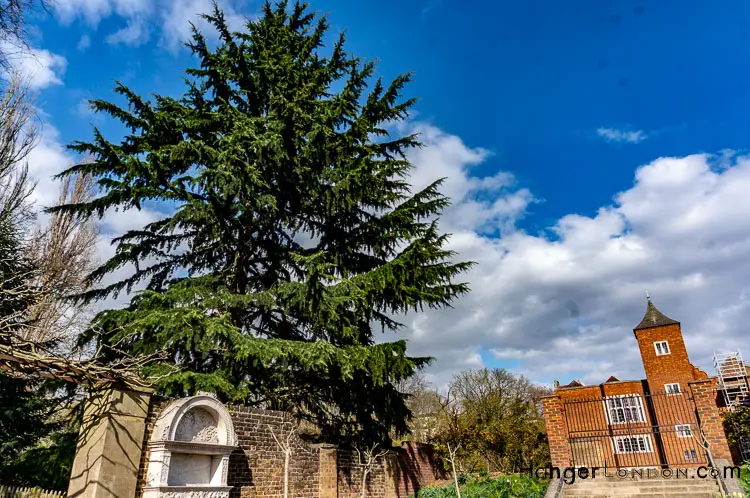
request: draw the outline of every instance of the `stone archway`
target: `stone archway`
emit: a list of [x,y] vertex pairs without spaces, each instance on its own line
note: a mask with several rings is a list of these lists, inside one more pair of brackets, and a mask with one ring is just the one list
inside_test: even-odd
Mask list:
[[224,406],[211,395],[201,394],[197,396],[175,400],[164,408],[156,422],[149,443],[150,456],[148,461],[147,482],[144,488],[144,498],[177,498],[181,496],[220,498],[228,497],[231,488],[227,485],[229,455],[237,447],[237,438],[230,415]]

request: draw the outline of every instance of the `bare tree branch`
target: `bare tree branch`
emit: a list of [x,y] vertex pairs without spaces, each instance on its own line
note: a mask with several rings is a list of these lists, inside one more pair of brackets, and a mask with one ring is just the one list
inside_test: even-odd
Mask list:
[[367,479],[377,463],[379,459],[387,455],[391,451],[387,450],[376,451],[379,444],[376,443],[371,446],[361,450],[357,447],[354,448],[358,456],[358,462],[362,467],[360,498],[366,498],[367,486]]
[[293,447],[293,441],[298,429],[293,426],[283,441],[279,440],[270,425],[267,426],[275,442],[284,456],[284,498],[289,498],[289,465]]
[[[92,219],[80,217],[70,212],[58,212],[53,214],[46,228],[38,230],[31,242],[29,249],[30,258],[39,271],[39,285],[43,292],[31,309],[31,320],[36,326],[27,330],[34,333],[24,338],[29,340],[43,342],[51,340],[71,339],[87,324],[91,317],[90,308],[65,298],[84,291],[89,287],[85,277],[95,268],[95,252],[99,231]],[[88,201],[94,197],[94,183],[91,178],[84,176],[66,177],[61,187],[59,204],[79,203]]]
[[0,49],[0,68],[9,69],[10,65],[9,61],[14,54],[23,53],[29,53],[28,34],[26,30],[27,20],[27,15],[36,12],[48,12],[50,5],[49,0],[0,0],[0,41],[2,44],[2,49]]
[[448,458],[451,465],[456,489],[457,498],[461,498],[460,489],[456,470],[455,461],[456,454],[459,448],[460,448],[460,444],[458,444],[453,448],[451,448],[450,443],[447,443],[448,454]]
[[37,142],[39,126],[34,106],[35,96],[31,93],[28,80],[14,72],[10,78],[0,97],[0,222],[8,224],[20,232],[33,217],[28,200],[34,187],[28,177],[28,167],[25,160]]
[[104,383],[115,383],[138,389],[149,388],[159,379],[153,378],[144,378],[141,374],[142,368],[146,365],[166,358],[165,352],[161,352],[146,356],[133,357],[117,351],[119,359],[105,363],[100,361],[103,351],[99,349],[90,360],[78,360],[56,354],[37,342],[26,341],[9,331],[0,331],[0,369],[12,375],[21,376],[33,376],[57,379],[93,387],[99,386]]

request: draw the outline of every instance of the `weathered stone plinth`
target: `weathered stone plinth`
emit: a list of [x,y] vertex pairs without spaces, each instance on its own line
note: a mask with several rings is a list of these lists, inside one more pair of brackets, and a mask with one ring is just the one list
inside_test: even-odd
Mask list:
[[145,428],[145,420],[147,415],[151,393],[135,391],[108,386],[98,390],[93,390],[89,394],[84,411],[84,421],[80,432],[68,490],[68,496],[78,498],[114,498],[131,497],[135,495],[138,470]]

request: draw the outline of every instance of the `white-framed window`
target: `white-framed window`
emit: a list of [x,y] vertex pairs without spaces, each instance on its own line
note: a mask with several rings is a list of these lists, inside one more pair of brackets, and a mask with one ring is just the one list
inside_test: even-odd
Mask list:
[[697,460],[697,453],[695,449],[690,449],[692,450],[684,450],[684,454],[685,460]]
[[614,453],[621,454],[644,453],[653,453],[650,435],[636,435],[634,436],[617,436],[613,437]]
[[658,342],[654,342],[655,351],[657,356],[665,355],[670,354],[670,351],[669,346],[667,341],[656,341]]
[[607,417],[610,424],[619,424],[645,422],[646,420],[642,400],[639,395],[623,395],[605,398]]
[[678,425],[675,425],[675,430],[677,437],[681,438],[685,438],[693,436],[692,435],[691,426],[688,424],[682,424]]
[[670,395],[677,394],[681,393],[679,383],[671,383],[669,384],[665,384],[665,392]]

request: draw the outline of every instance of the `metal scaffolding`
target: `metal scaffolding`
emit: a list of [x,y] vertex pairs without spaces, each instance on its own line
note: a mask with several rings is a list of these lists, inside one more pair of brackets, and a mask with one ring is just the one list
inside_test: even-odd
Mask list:
[[714,367],[717,373],[718,382],[723,394],[725,402],[728,407],[732,408],[738,404],[748,403],[750,391],[748,388],[747,375],[748,373],[739,351],[726,353],[714,353]]

